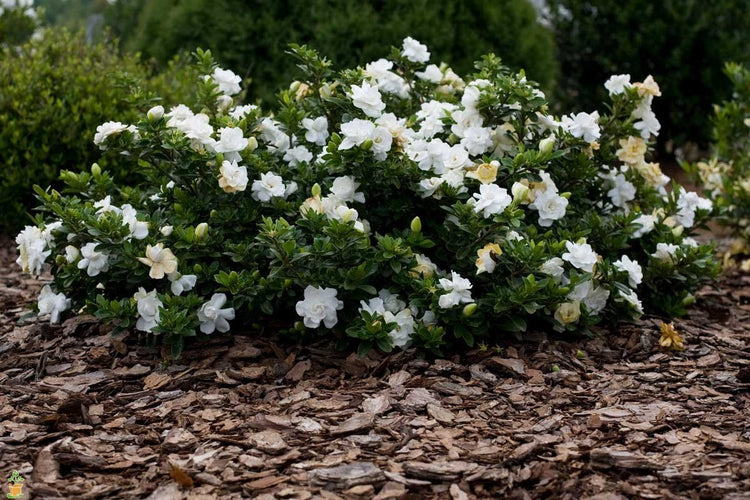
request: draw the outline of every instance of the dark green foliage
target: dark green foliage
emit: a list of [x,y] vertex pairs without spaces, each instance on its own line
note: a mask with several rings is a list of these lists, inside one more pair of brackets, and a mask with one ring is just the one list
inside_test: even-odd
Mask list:
[[6,8],[0,7],[0,47],[13,46],[26,42],[31,37],[38,25],[38,21],[33,15],[29,15],[24,8]]
[[[552,38],[548,30],[537,24],[535,11],[529,2],[516,0],[467,0],[462,2],[421,0],[406,2],[395,0],[356,2],[345,0],[313,0],[302,2],[267,0],[248,2],[237,0],[121,0],[112,6],[108,22],[127,47],[164,62],[176,53],[201,47],[211,49],[221,65],[252,79],[248,93],[271,101],[278,87],[293,80],[298,75],[284,55],[288,42],[304,43],[325,53],[340,67],[350,67],[383,58],[382,47],[390,45],[400,46],[404,37],[411,36],[428,45],[432,51],[432,62],[448,61],[459,74],[471,71],[476,54],[490,52],[500,55],[505,63],[515,68],[525,68],[530,77],[549,90],[555,75]],[[133,29],[133,12],[142,4],[137,29]]]
[[653,107],[662,124],[661,137],[677,144],[690,140],[705,145],[710,137],[710,124],[707,118],[711,114],[712,104],[729,97],[731,87],[721,71],[725,60],[750,61],[750,6],[746,0],[718,0],[709,2],[698,0],[630,0],[625,2],[612,0],[549,0],[550,16],[555,31],[558,60],[560,64],[559,95],[565,109],[594,109],[607,93],[601,84],[612,74],[630,73],[637,82],[651,73],[660,85],[663,95]]
[[[120,56],[115,44],[86,45],[81,36],[62,30],[47,29],[43,38],[18,47],[0,49],[0,149],[3,153],[0,160],[0,232],[12,232],[29,221],[25,213],[32,204],[31,185],[36,184],[46,185],[55,181],[61,169],[79,170],[100,159],[100,152],[92,142],[98,124],[111,120],[128,122],[147,109],[149,95],[160,95],[171,101],[182,100],[181,74],[191,78],[179,61],[170,65],[166,74],[152,78],[148,69],[134,56]],[[117,174],[123,177],[128,175],[127,167],[119,166]],[[132,90],[132,84],[143,81],[143,86]],[[140,110],[133,106],[143,103]]]

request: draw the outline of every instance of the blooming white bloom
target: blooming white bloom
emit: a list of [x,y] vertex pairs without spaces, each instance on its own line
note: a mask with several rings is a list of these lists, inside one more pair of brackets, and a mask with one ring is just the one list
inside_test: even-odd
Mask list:
[[235,319],[235,312],[234,308],[223,308],[227,301],[227,296],[223,293],[217,293],[212,295],[211,299],[202,305],[197,314],[199,321],[201,322],[200,327],[201,332],[208,334],[218,331],[223,333],[229,331],[230,327],[228,321]]
[[225,154],[225,159],[229,161],[233,161],[237,162],[241,160],[240,152],[246,149],[248,145],[248,139],[243,137],[243,131],[238,127],[224,127],[219,130],[220,139],[215,143],[213,147],[216,152]]
[[50,323],[58,323],[60,320],[60,314],[70,308],[71,300],[66,297],[64,293],[54,293],[49,285],[45,285],[41,290],[38,300],[38,307],[39,311],[38,316],[50,314]]
[[553,277],[553,278],[556,283],[560,283],[562,280],[564,272],[564,262],[561,258],[557,257],[553,257],[548,260],[541,266],[540,271],[543,273]]
[[512,200],[506,189],[502,188],[495,184],[483,184],[479,186],[479,193],[474,193],[473,198],[477,200],[473,210],[477,213],[482,213],[485,218],[501,213],[511,204]]
[[590,314],[595,315],[602,311],[605,307],[611,291],[599,286],[595,287],[591,281],[587,280],[578,284],[568,295],[567,298],[584,304]]
[[610,96],[624,93],[626,89],[633,87],[630,82],[631,76],[628,74],[621,74],[619,75],[613,75],[605,82],[604,86],[609,93]]
[[75,262],[80,256],[80,251],[75,246],[71,245],[67,245],[65,248],[66,262],[71,263]]
[[688,192],[683,189],[681,189],[677,203],[677,206],[679,210],[676,215],[677,221],[679,224],[687,228],[692,227],[694,224],[695,213],[697,209],[710,211],[713,206],[711,201],[701,197],[696,192]]
[[120,133],[124,131],[128,130],[128,126],[120,122],[109,121],[102,124],[97,127],[93,142],[102,150],[106,150],[105,140],[109,137]]
[[658,260],[665,261],[670,261],[674,259],[676,255],[676,251],[680,248],[678,245],[667,243],[658,243],[656,247],[656,251],[651,255]]
[[401,348],[408,344],[415,329],[415,321],[412,312],[409,308],[405,308],[395,314],[390,311],[385,311],[383,317],[386,323],[395,323],[396,326],[389,332],[389,336],[393,345],[393,346]]
[[341,125],[341,131],[343,135],[343,139],[338,149],[341,150],[347,150],[360,145],[372,137],[376,127],[374,123],[368,120],[354,119]]
[[174,229],[172,225],[166,225],[160,228],[160,233],[164,236],[166,237],[171,235],[172,234]]
[[536,191],[537,193],[533,203],[530,204],[529,207],[538,211],[538,222],[541,227],[550,227],[555,220],[562,219],[565,215],[568,204],[568,200],[558,194],[556,188],[552,189],[549,188],[542,192]]
[[328,127],[328,119],[324,116],[320,116],[314,119],[308,118],[304,118],[301,123],[306,131],[305,138],[308,142],[313,143],[319,146],[324,146],[329,136]]
[[419,184],[419,189],[423,198],[433,196],[438,189],[443,183],[444,179],[437,177],[433,177],[428,179],[422,179]]
[[137,220],[137,212],[130,204],[126,204],[121,207],[121,212],[123,224],[128,226],[130,233],[129,237],[141,240],[148,236],[149,228],[148,222]]
[[657,219],[654,215],[647,214],[643,214],[636,218],[633,222],[642,226],[635,231],[634,230],[633,238],[639,238],[645,234],[647,234],[653,230]]
[[567,116],[563,118],[563,124],[574,137],[582,138],[587,142],[592,142],[598,140],[600,136],[600,128],[598,124],[599,115],[597,111],[590,113],[580,112],[574,115]]
[[613,205],[620,208],[624,208],[627,206],[627,202],[631,201],[635,198],[636,190],[635,186],[627,180],[623,173],[621,173],[609,178],[614,185],[607,193],[611,200]]
[[378,296],[383,302],[385,310],[392,313],[396,313],[406,307],[406,303],[399,299],[398,295],[391,292],[387,289],[381,289],[378,294]]
[[486,152],[493,146],[492,131],[490,128],[479,126],[470,126],[463,131],[463,137],[460,142],[463,147],[467,150],[470,155],[480,155]]
[[219,186],[227,193],[231,193],[243,191],[247,188],[248,178],[247,170],[245,166],[238,166],[237,162],[224,160],[220,168],[220,175],[218,179]]
[[261,174],[261,179],[253,181],[252,188],[253,198],[262,202],[267,202],[276,197],[286,197],[286,189],[282,177],[272,172],[271,172]]
[[620,271],[628,273],[629,284],[631,288],[635,288],[642,282],[643,276],[642,268],[636,260],[629,259],[631,258],[624,254],[621,258],[613,263],[614,267]]
[[437,266],[426,256],[422,254],[414,254],[415,259],[417,264],[412,270],[413,272],[423,276],[428,277],[434,274],[437,270]]
[[586,272],[592,272],[594,267],[598,260],[598,255],[593,250],[591,246],[587,243],[574,243],[566,240],[566,247],[568,252],[562,254],[562,259],[568,262],[575,267]]
[[378,297],[373,297],[368,301],[360,300],[361,307],[359,309],[359,313],[366,312],[371,315],[378,315],[382,316],[385,312],[385,308],[384,303],[382,298]]
[[234,108],[230,111],[229,115],[236,120],[240,120],[250,113],[258,108],[256,105],[249,104],[245,105],[238,106]]
[[143,287],[140,287],[138,292],[135,293],[133,298],[137,301],[137,308],[139,315],[136,325],[136,329],[143,331],[150,332],[160,323],[160,310],[163,306],[163,304],[157,295],[156,289],[147,293]]
[[98,244],[94,242],[85,244],[81,249],[81,254],[83,258],[78,262],[77,267],[80,269],[86,269],[88,276],[93,277],[98,275],[102,272],[106,272],[109,267],[108,259],[109,255],[103,252],[96,251],[96,248]]
[[642,303],[638,297],[635,291],[631,290],[627,292],[620,290],[620,294],[628,303],[632,305],[635,310],[640,314],[644,313],[643,312],[643,308]]
[[169,119],[167,122],[167,127],[173,128],[177,128],[178,124],[194,116],[193,110],[182,104],[179,105],[172,107],[166,115]]
[[213,129],[209,122],[209,116],[203,113],[199,113],[177,123],[174,127],[182,132],[187,138],[191,139],[193,143],[193,148],[200,145],[213,147],[215,141],[212,137]]
[[344,203],[354,202],[365,203],[365,197],[363,193],[356,191],[360,184],[351,176],[341,176],[334,179],[333,184],[330,190],[334,197]]
[[434,64],[429,64],[431,65],[426,66],[424,71],[420,72],[415,72],[415,74],[419,79],[431,82],[431,83],[438,84],[442,81],[444,76],[443,73],[438,66]]
[[633,124],[633,127],[637,130],[639,130],[642,138],[648,139],[650,135],[658,135],[661,127],[660,123],[656,117],[655,113],[649,109],[639,112],[639,110],[634,111],[633,116],[641,119]]
[[170,288],[173,294],[180,296],[183,292],[192,290],[196,284],[197,280],[197,275],[182,275],[178,272],[168,273],[167,277],[171,283]]
[[304,291],[304,300],[296,302],[296,311],[303,319],[304,325],[309,328],[318,328],[322,321],[327,328],[332,328],[337,324],[338,320],[336,311],[343,309],[344,306],[343,301],[337,299],[337,290],[332,288],[325,288],[308,285]]
[[457,144],[449,147],[441,147],[442,157],[441,156],[442,164],[442,169],[435,169],[436,173],[444,173],[445,170],[452,170],[459,169],[470,166],[473,164],[470,159],[468,151],[461,144]]
[[121,213],[121,209],[111,203],[111,196],[107,195],[106,197],[94,203],[93,207],[97,209],[96,214],[101,217],[104,213],[111,212],[119,214]]
[[313,158],[313,154],[304,146],[301,145],[288,149],[283,157],[284,161],[287,161],[291,167],[295,167],[302,163],[310,163]]
[[138,260],[142,263],[150,267],[149,276],[153,279],[162,279],[167,274],[174,273],[177,268],[178,260],[170,249],[164,247],[163,243],[157,243],[155,246],[147,245],[145,257],[139,257]]
[[[480,113],[472,107],[466,107],[463,109],[459,109],[452,112],[451,117],[455,122],[451,127],[451,131],[457,136],[463,138],[467,130],[473,127],[482,127],[483,123],[483,119]],[[475,87],[467,87],[470,89],[475,89]]]
[[241,90],[240,84],[241,78],[230,70],[226,70],[216,67],[212,75],[213,79],[218,86],[220,91],[226,95],[231,96],[239,93]]
[[385,108],[385,104],[382,100],[380,92],[377,86],[373,86],[365,79],[360,86],[354,85],[351,86],[351,92],[349,96],[352,100],[353,105],[363,111],[367,116],[376,118],[380,116]]
[[381,58],[381,59],[367,64],[363,72],[364,75],[376,79],[378,88],[383,92],[393,94],[403,99],[409,97],[409,86],[403,78],[390,70],[393,68],[393,62]]
[[450,308],[462,303],[470,303],[474,301],[471,295],[472,283],[467,279],[462,277],[454,271],[451,272],[452,279],[443,278],[439,279],[438,287],[449,293],[441,295],[438,302],[440,307],[444,309]]
[[401,55],[412,62],[419,63],[423,63],[428,61],[430,57],[430,53],[425,45],[410,37],[408,37],[403,40],[402,50]]
[[34,276],[41,274],[43,264],[47,258],[51,254],[51,250],[46,249],[48,244],[43,232],[37,226],[26,226],[17,236],[15,240],[18,246],[19,256],[16,262],[24,271]]
[[289,135],[284,132],[276,122],[270,118],[264,118],[261,122],[259,129],[261,135],[261,139],[268,144],[269,149],[282,153],[286,151],[291,145],[291,139]]

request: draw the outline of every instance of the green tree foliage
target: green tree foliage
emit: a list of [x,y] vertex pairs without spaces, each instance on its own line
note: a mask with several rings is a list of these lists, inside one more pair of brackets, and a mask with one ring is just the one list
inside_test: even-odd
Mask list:
[[[81,36],[62,30],[49,29],[38,39],[17,47],[0,48],[0,149],[3,153],[0,159],[0,232],[15,230],[28,220],[25,214],[33,199],[30,190],[33,184],[47,184],[56,180],[59,170],[86,167],[101,156],[92,142],[97,126],[107,120],[129,120],[138,112],[132,106],[139,100],[146,100],[150,94],[165,96],[166,101],[181,100],[180,74],[183,69],[180,62],[169,64],[164,76],[150,77],[151,70],[143,65],[133,56],[121,56],[116,45],[107,43],[87,45]],[[143,86],[133,91],[134,82],[143,82]]]
[[[522,68],[545,89],[551,88],[556,72],[551,33],[536,22],[536,12],[529,2],[516,0],[466,0],[461,2],[420,0],[409,2],[394,0],[355,2],[344,0],[313,0],[302,2],[263,0],[248,2],[237,0],[120,0],[111,7],[108,22],[127,47],[164,62],[180,51],[192,51],[198,46],[211,49],[222,65],[252,79],[248,93],[273,101],[273,92],[283,83],[291,81],[296,74],[283,53],[289,42],[304,43],[327,54],[341,67],[361,65],[382,57],[382,46],[399,45],[405,36],[412,36],[431,47],[434,62],[447,61],[459,74],[471,71],[476,53],[493,52],[502,57],[505,63],[517,69]],[[133,13],[142,5],[136,29],[133,29]]]
[[604,98],[605,91],[601,84],[610,74],[629,73],[637,80],[651,73],[661,86],[663,97],[654,107],[662,123],[662,136],[678,143],[689,140],[705,144],[710,137],[710,116],[713,103],[729,97],[731,86],[722,73],[725,60],[749,61],[750,6],[747,1],[719,0],[708,2],[697,0],[631,0],[626,2],[611,0],[549,0],[549,16],[556,35],[557,57],[560,64],[559,97],[568,108],[577,107],[592,108]]
[[[38,25],[38,21],[35,13],[32,9],[28,9],[23,2],[17,2],[4,7],[0,4],[0,47],[11,46],[17,45],[25,42],[31,37]],[[14,8],[9,6],[14,4]]]

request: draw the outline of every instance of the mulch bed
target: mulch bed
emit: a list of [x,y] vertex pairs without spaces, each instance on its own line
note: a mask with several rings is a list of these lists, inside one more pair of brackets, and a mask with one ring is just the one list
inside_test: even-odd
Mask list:
[[189,346],[180,361],[166,362],[159,349],[138,345],[133,338],[114,339],[92,317],[78,316],[58,326],[23,319],[40,286],[18,272],[9,242],[0,247],[0,474],[18,470],[25,477],[24,498],[262,498],[266,499],[401,498],[602,498],[750,498],[750,277],[734,274],[724,277],[718,290],[703,289],[690,316],[674,323],[687,342],[685,352],[667,352],[658,346],[660,319],[649,317],[594,339],[571,340],[540,333],[528,342],[508,342],[501,351],[477,351],[444,359],[421,359],[413,353],[359,357],[333,353],[323,345],[295,347],[252,336],[216,337],[209,343]]

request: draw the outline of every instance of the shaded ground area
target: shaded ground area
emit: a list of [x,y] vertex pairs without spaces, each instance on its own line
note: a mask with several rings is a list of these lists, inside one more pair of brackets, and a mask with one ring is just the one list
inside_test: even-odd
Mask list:
[[190,347],[180,361],[166,364],[158,350],[140,346],[132,339],[114,340],[89,317],[77,317],[60,326],[21,320],[40,285],[22,277],[11,263],[15,255],[6,242],[0,249],[0,471],[7,477],[14,468],[26,478],[24,498],[284,498],[601,498],[750,498],[750,276],[726,276],[719,290],[703,290],[692,315],[675,323],[688,344],[685,352],[664,352],[658,345],[660,320],[651,317],[594,340],[565,342],[537,334],[534,342],[509,344],[500,352],[473,352],[462,358],[421,360],[408,353],[364,357],[333,355],[323,347],[291,348],[248,336],[216,337],[212,343]]

